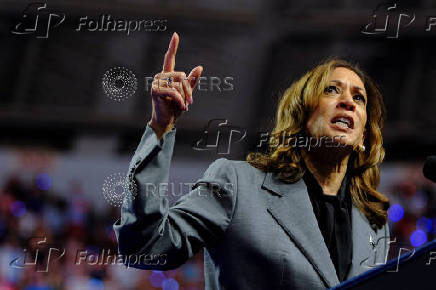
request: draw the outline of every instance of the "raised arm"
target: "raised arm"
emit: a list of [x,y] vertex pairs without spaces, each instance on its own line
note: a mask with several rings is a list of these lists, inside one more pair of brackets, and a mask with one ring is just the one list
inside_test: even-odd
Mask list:
[[[194,185],[191,192],[179,199],[174,206],[170,207],[164,192],[159,192],[160,184],[168,184],[169,170],[174,146],[176,130],[172,125],[170,129],[159,127],[164,130],[161,136],[148,124],[130,164],[128,178],[130,184],[136,183],[137,192],[134,198],[125,198],[121,209],[121,218],[114,224],[114,228],[118,243],[118,250],[130,267],[161,270],[173,269],[184,263],[203,247],[215,244],[224,234],[230,223],[235,209],[237,189],[237,177],[231,161],[221,158],[212,163],[201,178]],[[171,96],[168,104],[177,104],[181,107],[180,103],[172,103],[177,94]],[[168,50],[172,51],[174,35]],[[165,63],[167,63],[167,53]]]

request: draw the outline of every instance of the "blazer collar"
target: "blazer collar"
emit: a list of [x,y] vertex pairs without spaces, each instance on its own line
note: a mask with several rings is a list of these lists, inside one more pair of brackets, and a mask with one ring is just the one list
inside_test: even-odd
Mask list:
[[266,173],[262,188],[266,189],[275,193],[277,195],[271,195],[268,206],[268,210],[277,222],[285,231],[313,266],[327,287],[333,287],[339,283],[335,268],[332,261],[327,247],[325,243],[317,222],[308,194],[306,186],[302,178],[294,184],[285,183],[278,179],[278,174],[270,173]]
[[[353,254],[352,263],[349,271],[347,277],[349,279],[375,267],[373,259],[373,255],[376,255],[375,249],[371,244],[371,242],[378,243],[377,236],[376,232],[372,229],[368,220],[360,211],[357,207],[353,206],[352,211],[352,224]],[[382,243],[383,241],[379,241]]]
[[[278,174],[270,173],[266,173],[261,187],[274,193],[269,200],[268,211],[294,242],[312,265],[328,288],[333,287],[339,283],[335,268],[332,261],[327,247],[317,222],[305,183],[302,179],[292,184],[284,182],[278,179]],[[368,254],[372,252],[370,240],[376,236],[365,216],[361,213],[357,207],[353,205],[351,214],[352,224],[353,256],[352,263],[347,276],[348,279],[370,269],[364,266],[364,262],[368,259]]]

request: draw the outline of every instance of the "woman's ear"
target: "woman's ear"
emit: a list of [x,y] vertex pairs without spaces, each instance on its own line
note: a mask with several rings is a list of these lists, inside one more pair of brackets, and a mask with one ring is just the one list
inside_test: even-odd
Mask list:
[[365,144],[364,143],[364,142],[366,135],[366,131],[367,133],[366,127],[365,127],[362,137],[361,141],[361,145]]
[[357,150],[363,152],[365,151],[364,141],[366,136],[366,128],[365,128],[361,139],[359,143],[356,147],[353,148],[353,150]]

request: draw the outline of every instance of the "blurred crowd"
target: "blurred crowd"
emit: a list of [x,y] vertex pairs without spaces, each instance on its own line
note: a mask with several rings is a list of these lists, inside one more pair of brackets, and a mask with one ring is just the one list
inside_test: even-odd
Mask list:
[[[119,216],[119,208],[107,207],[106,211],[98,214],[87,200],[79,181],[71,181],[69,192],[62,194],[52,192],[50,176],[38,173],[31,182],[26,182],[18,176],[9,177],[0,192],[0,290],[13,289],[39,290],[64,289],[164,289],[168,290],[183,289],[204,289],[203,266],[203,253],[199,253],[184,265],[176,270],[166,271],[145,271],[126,267],[112,259],[103,261],[102,250],[108,253],[117,253],[116,240],[112,225]],[[102,258],[96,262],[95,257]]]
[[[120,263],[114,263],[115,259],[106,260],[101,252],[117,254],[116,239],[112,226],[114,222],[120,216],[119,208],[108,206],[102,213],[97,213],[87,199],[80,181],[71,181],[69,192],[55,193],[51,187],[52,181],[47,173],[36,174],[32,181],[25,182],[20,176],[13,176],[6,180],[0,193],[0,290],[13,289],[148,289],[204,289],[203,266],[203,252],[199,253],[178,269],[169,271],[145,271],[126,267]],[[416,171],[407,173],[408,178],[399,177],[391,182],[387,194],[392,202],[388,214],[391,233],[391,247],[390,258],[398,257],[400,247],[412,249],[436,238],[436,193],[434,185],[422,178],[413,178],[414,174],[421,174]]]
[[434,184],[422,176],[422,171],[420,166],[415,167],[411,166],[398,175],[394,182],[389,185],[387,195],[390,199],[391,205],[388,211],[388,215],[390,227],[391,244],[390,258],[398,257],[401,248],[407,249],[411,250],[435,239],[436,237],[436,192]]

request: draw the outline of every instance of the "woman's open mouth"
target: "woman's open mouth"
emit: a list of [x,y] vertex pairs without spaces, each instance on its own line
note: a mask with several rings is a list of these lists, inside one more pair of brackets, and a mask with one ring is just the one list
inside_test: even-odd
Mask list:
[[344,115],[337,115],[339,116],[335,116],[331,121],[331,126],[336,129],[340,130],[344,132],[348,132],[354,129],[354,121],[352,117]]

